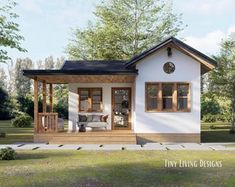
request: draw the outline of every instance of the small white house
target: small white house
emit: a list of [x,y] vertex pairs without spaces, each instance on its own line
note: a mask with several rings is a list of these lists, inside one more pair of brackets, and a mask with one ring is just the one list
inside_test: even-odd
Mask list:
[[[35,96],[35,141],[52,140],[49,136],[47,132],[51,132],[58,131],[57,124],[57,114],[53,112],[52,84],[64,83],[68,84],[69,90],[69,111],[68,132],[76,132],[67,134],[64,140],[70,136],[75,136],[81,138],[78,140],[84,142],[87,137],[84,135],[96,136],[98,142],[100,142],[97,134],[101,133],[105,137],[105,133],[114,135],[128,133],[133,134],[138,143],[149,142],[200,142],[200,79],[201,75],[211,70],[216,66],[216,62],[212,59],[182,42],[174,37],[170,37],[152,48],[138,55],[127,61],[66,61],[60,70],[24,70],[24,75],[34,79],[35,84],[34,88]],[[37,103],[38,87],[38,81],[43,82],[44,92],[44,108],[42,113],[38,113]],[[50,84],[50,104],[51,108],[50,113],[46,112],[46,84]],[[109,140],[113,143],[121,143],[126,142],[125,138],[113,141],[107,138],[106,144]],[[49,123],[51,119],[55,121]],[[44,119],[48,119],[47,123]]]

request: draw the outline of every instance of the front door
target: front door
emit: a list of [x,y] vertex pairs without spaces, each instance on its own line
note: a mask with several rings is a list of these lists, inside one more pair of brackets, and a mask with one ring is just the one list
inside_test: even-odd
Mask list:
[[131,88],[112,88],[112,129],[115,130],[126,130],[131,129]]

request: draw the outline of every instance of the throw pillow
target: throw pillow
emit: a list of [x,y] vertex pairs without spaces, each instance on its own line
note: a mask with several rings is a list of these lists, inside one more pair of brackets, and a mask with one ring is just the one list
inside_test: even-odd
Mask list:
[[85,115],[79,115],[79,122],[87,122],[87,116]]
[[100,122],[100,115],[93,115],[92,122]]
[[108,116],[109,115],[102,115],[101,120],[103,122],[107,122]]

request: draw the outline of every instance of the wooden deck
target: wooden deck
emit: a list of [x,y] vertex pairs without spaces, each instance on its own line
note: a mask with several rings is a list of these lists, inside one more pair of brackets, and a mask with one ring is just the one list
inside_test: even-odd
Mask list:
[[55,144],[136,144],[136,134],[131,131],[99,131],[95,132],[88,132],[80,133],[82,132],[74,133],[68,133],[64,132],[60,133],[38,133],[34,134],[34,142],[41,142]]

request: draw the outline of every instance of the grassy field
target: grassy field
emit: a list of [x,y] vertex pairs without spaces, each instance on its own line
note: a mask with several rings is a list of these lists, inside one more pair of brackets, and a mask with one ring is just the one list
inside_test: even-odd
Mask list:
[[12,143],[19,142],[32,142],[33,140],[33,129],[32,127],[28,128],[16,128],[11,126],[11,121],[0,121],[0,132],[5,132],[6,134],[6,138],[1,138],[0,136],[0,144]]
[[[125,151],[95,152],[81,151],[43,151],[35,150],[33,151],[18,151],[18,155],[17,160],[11,161],[0,161],[0,186],[9,187],[32,186],[77,186],[115,186],[119,187],[126,186],[138,186],[142,187],[157,186],[230,186],[235,186],[235,161],[234,152],[202,151],[200,152],[192,151]],[[168,168],[164,166],[165,160],[176,161],[194,161],[198,163],[200,159],[214,161],[222,161],[222,167],[208,168],[202,168],[197,165],[197,167],[185,168],[180,167],[172,168]]]
[[[218,126],[222,127],[225,126],[229,126],[229,123],[201,123],[201,130],[202,128],[201,135],[201,141],[204,142],[235,142],[235,134],[229,134],[229,129],[224,128],[220,129],[210,129],[210,126],[213,125],[216,127]],[[0,144],[10,143],[21,142],[32,142],[33,140],[33,128],[15,128],[11,126],[11,122],[9,121],[0,121],[0,132],[4,132],[8,133],[6,138],[1,138],[0,136]],[[67,129],[67,122],[65,122],[66,126]]]
[[[229,127],[231,125],[228,123],[223,123],[220,122],[216,123],[201,123],[201,141],[204,142],[235,142],[235,134],[230,134],[229,132],[229,128],[223,128],[225,125],[225,127]],[[216,127],[220,127],[222,128],[214,129],[210,129],[210,126],[213,125]]]

